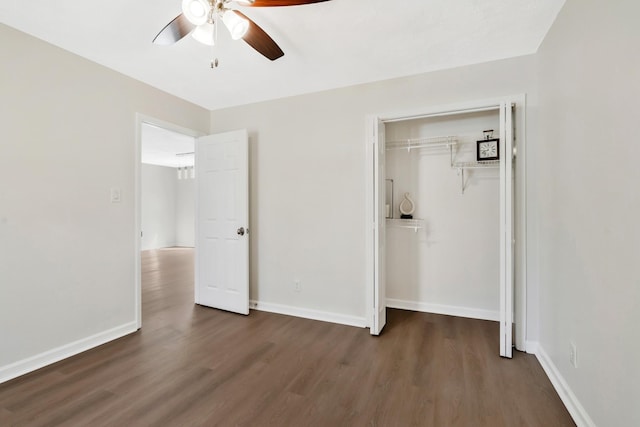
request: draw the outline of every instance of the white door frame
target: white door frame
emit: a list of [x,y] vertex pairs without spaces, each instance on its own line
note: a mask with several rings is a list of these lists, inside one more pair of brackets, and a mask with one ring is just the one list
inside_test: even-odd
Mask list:
[[366,153],[365,157],[366,185],[365,233],[366,237],[366,252],[365,256],[366,276],[366,302],[368,326],[373,326],[375,254],[374,249],[375,241],[373,231],[375,226],[374,219],[374,134],[371,130],[377,121],[388,122],[403,121],[413,119],[442,116],[480,111],[494,110],[499,111],[501,103],[514,103],[516,133],[514,135],[514,146],[517,150],[515,177],[515,212],[514,216],[516,241],[515,246],[515,281],[514,290],[516,295],[514,315],[516,322],[516,338],[515,345],[518,350],[524,351],[526,344],[527,318],[526,265],[526,162],[526,131],[526,94],[519,94],[504,97],[428,107],[414,110],[371,115],[366,118]]
[[515,246],[514,221],[515,209],[513,163],[514,152],[513,148],[515,142],[513,132],[513,109],[515,105],[510,102],[502,102],[499,109],[500,125],[500,214],[500,275],[500,356],[512,358],[514,310],[514,297],[515,291],[514,272],[515,268],[514,257]]
[[142,231],[141,216],[141,161],[142,127],[144,123],[196,138],[205,135],[204,133],[149,116],[140,113],[136,113],[135,128],[135,163],[134,168],[135,178],[135,206],[134,210],[135,220],[134,249],[134,278],[135,288],[134,292],[135,308],[135,313],[138,330],[142,327],[141,266],[140,252],[141,250],[141,235]]

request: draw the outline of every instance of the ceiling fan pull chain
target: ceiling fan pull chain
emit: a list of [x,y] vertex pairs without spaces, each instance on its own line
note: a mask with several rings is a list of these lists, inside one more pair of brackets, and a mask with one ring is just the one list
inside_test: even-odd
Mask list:
[[218,67],[219,63],[218,59],[215,55],[215,51],[218,40],[218,24],[219,22],[217,13],[214,13],[213,2],[212,3],[212,7],[211,18],[213,25],[213,30],[212,34],[213,40],[212,53],[214,57],[211,61],[210,66],[212,70]]

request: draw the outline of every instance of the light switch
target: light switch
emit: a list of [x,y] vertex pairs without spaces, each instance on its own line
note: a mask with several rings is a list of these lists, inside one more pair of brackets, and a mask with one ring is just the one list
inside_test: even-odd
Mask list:
[[112,187],[110,191],[110,197],[111,203],[120,203],[121,201],[121,189],[116,187]]

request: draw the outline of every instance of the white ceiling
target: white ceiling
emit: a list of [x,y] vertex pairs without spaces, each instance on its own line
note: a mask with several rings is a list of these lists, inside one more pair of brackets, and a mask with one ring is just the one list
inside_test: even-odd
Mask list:
[[[270,34],[285,52],[284,57],[272,63],[242,41],[231,41],[225,28],[220,29],[218,46],[212,49],[188,37],[171,46],[152,45],[151,40],[167,23],[181,12],[181,0],[112,0],[101,2],[82,0],[50,0],[0,1],[0,22],[4,23],[210,110],[283,97],[534,53],[543,39],[565,0],[408,0],[393,2],[386,0],[336,0],[305,6],[264,8],[237,7]],[[211,69],[208,64],[214,55],[221,63],[217,69]]]
[[194,165],[194,138],[189,136],[158,127],[143,122],[141,133],[141,163],[171,167],[188,167]]

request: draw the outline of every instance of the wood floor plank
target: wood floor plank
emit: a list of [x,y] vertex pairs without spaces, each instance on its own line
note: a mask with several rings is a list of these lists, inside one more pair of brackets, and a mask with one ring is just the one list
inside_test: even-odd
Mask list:
[[3,408],[0,408],[0,425],[3,426],[13,425],[15,420],[14,419],[13,414],[9,411]]
[[387,310],[388,324],[380,337],[373,337],[364,329],[256,311],[246,317],[193,304],[193,249],[173,248],[143,252],[143,328],[138,332],[0,385],[0,426],[262,426],[574,426],[571,419],[535,357],[517,352],[511,360],[498,357],[498,323],[398,310]]
[[94,410],[102,405],[114,396],[112,394],[103,390],[96,390],[87,394],[83,394],[71,399],[61,401],[56,404],[49,407],[46,415],[42,413],[23,412],[19,419],[19,424],[35,427],[51,427],[63,425],[77,425],[76,418]]

